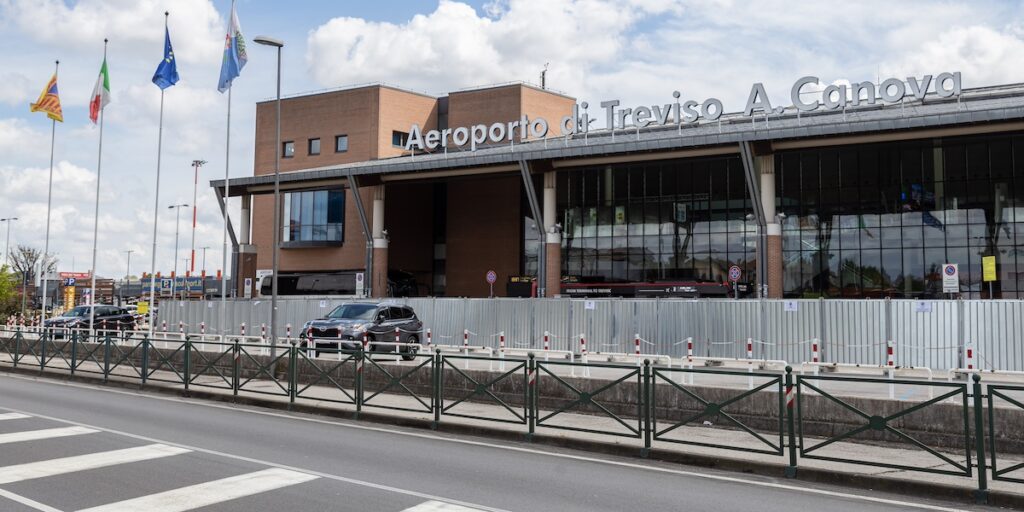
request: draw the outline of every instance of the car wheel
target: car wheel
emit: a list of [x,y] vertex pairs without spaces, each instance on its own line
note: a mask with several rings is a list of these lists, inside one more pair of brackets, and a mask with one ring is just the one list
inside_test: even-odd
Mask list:
[[[409,346],[408,345],[402,355],[403,360],[409,361],[413,360],[418,352],[418,348]],[[407,343],[414,344],[418,343],[418,338],[416,335],[412,335],[408,338]]]

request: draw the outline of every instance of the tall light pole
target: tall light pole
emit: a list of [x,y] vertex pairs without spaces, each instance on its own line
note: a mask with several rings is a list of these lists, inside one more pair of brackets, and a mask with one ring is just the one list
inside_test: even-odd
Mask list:
[[281,52],[284,44],[281,40],[266,36],[255,36],[254,42],[263,45],[277,48],[276,108],[276,131],[275,148],[274,191],[272,266],[272,283],[271,316],[270,324],[271,330],[271,358],[276,357],[277,327],[278,259],[281,232],[280,221],[280,185],[279,176],[280,172],[281,144]]
[[[186,279],[182,281],[184,284],[184,288],[181,293],[182,293],[181,299],[185,300],[190,293],[188,277],[189,277],[189,272],[190,271],[186,270]],[[185,264],[185,268],[188,269],[190,262],[190,258],[182,258]]]
[[[19,219],[16,217],[11,217],[9,218],[4,218],[0,219],[0,222],[7,222],[7,229],[5,246],[4,257],[4,266],[9,266],[9,243],[11,226],[11,222]],[[45,260],[45,254],[44,257]],[[24,294],[24,288],[23,291]]]
[[192,224],[191,251],[191,257],[190,272],[194,274],[195,260],[195,241],[197,218],[197,202],[198,176],[199,168],[206,163],[206,161],[197,159],[198,160],[193,160],[192,165],[194,168],[194,188],[193,201]]
[[126,277],[124,286],[122,286],[121,297],[122,307],[124,304],[124,288],[130,284],[130,265],[131,255],[135,250],[127,250],[127,262]]
[[205,280],[206,272],[206,254],[207,250],[211,247],[207,246],[205,246],[200,248],[202,251],[202,261],[201,274]]
[[172,285],[171,296],[175,298],[177,274],[177,266],[179,246],[178,243],[179,242],[180,208],[187,207],[190,205],[186,204],[176,204],[168,207],[168,209],[173,209],[176,213],[175,244],[174,257],[173,255],[174,264],[172,278]]

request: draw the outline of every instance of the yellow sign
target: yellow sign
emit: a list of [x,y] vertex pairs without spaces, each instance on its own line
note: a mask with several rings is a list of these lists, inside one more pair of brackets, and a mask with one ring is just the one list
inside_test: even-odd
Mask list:
[[995,256],[984,256],[982,259],[983,281],[988,282],[997,280],[996,269],[996,260]]
[[141,315],[146,315],[149,311],[149,305],[148,301],[141,301],[137,303],[137,313]]
[[75,306],[76,298],[76,288],[73,286],[65,286],[64,289],[64,305],[65,309],[70,309]]

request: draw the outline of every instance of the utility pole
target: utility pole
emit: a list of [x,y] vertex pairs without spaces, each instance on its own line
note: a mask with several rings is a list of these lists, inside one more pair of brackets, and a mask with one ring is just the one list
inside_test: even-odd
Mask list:
[[130,284],[130,267],[131,255],[135,250],[127,250],[127,265],[125,282],[122,287],[121,294],[121,305],[124,306],[124,288]]
[[191,273],[195,273],[195,241],[197,218],[197,202],[198,176],[199,168],[207,162],[204,160],[197,159],[192,161],[192,165],[194,168],[194,184],[192,222],[191,253],[191,263],[189,267]]
[[190,205],[186,204],[176,204],[168,207],[168,209],[172,209],[176,211],[175,238],[175,249],[173,258],[174,264],[172,276],[172,289],[171,296],[175,298],[177,274],[177,266],[179,245],[180,208],[187,207]]
[[5,246],[4,257],[4,266],[9,266],[9,245],[11,226],[11,222],[19,219],[16,217],[11,217],[7,218],[0,219],[0,222],[7,222],[7,229]]

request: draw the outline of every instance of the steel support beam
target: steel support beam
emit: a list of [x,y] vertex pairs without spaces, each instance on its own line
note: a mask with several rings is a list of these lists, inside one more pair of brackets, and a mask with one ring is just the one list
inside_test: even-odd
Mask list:
[[[234,296],[238,284],[239,250],[239,244],[228,212],[226,208],[226,199],[224,196],[224,189],[221,187],[214,187],[215,195],[226,223],[229,236],[232,246],[231,269],[230,268],[233,286],[231,295]],[[227,278],[222,281],[222,286],[227,286]],[[225,273],[229,269],[224,269]]]
[[747,191],[752,204],[753,211],[758,228],[758,242],[756,255],[757,263],[758,287],[757,296],[762,298],[767,282],[767,250],[766,246],[767,238],[766,229],[767,221],[761,200],[760,187],[760,177],[754,160],[752,144],[748,141],[743,141],[739,145],[741,159],[744,170]]
[[542,216],[528,163],[524,160],[519,160],[519,165],[527,198],[540,234],[540,242],[538,250],[538,269],[537,273],[538,289],[538,297],[544,297],[547,295],[546,284],[546,225]]
[[372,277],[373,269],[373,243],[372,236],[356,177],[351,172],[347,172],[347,180],[353,194],[366,244],[365,269],[364,283],[366,296],[372,297],[373,289]]

